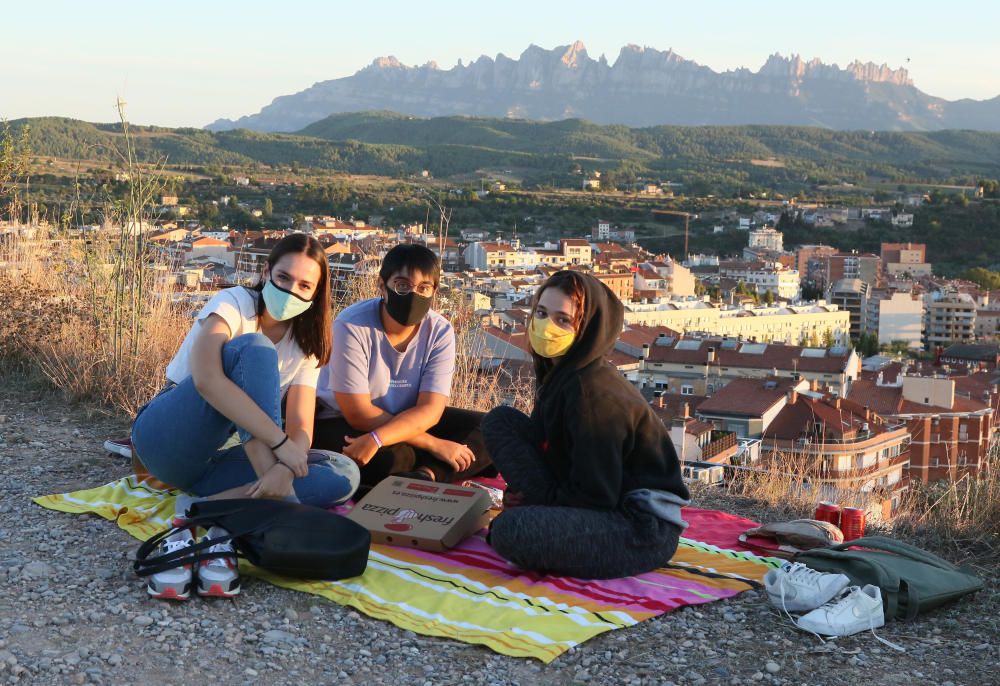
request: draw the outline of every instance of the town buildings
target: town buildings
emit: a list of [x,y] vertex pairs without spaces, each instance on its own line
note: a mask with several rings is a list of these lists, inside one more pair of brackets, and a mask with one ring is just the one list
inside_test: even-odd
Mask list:
[[[985,374],[978,379],[937,374],[930,376],[908,373],[896,366],[856,380],[848,396],[854,403],[873,410],[891,422],[905,424],[911,436],[907,477],[925,483],[942,479],[956,479],[966,475],[977,477],[985,466],[996,424],[996,386],[989,382]],[[980,397],[963,397],[955,388],[972,389]]]
[[784,474],[800,488],[807,489],[817,501],[826,500],[846,506],[863,507],[887,519],[892,516],[909,481],[905,473],[909,464],[910,433],[905,425],[888,422],[870,409],[846,399],[826,393],[801,393],[792,389],[787,401],[764,432],[761,445],[761,464],[758,468]]
[[733,279],[753,288],[761,296],[765,296],[769,291],[774,297],[789,300],[794,300],[798,299],[800,287],[799,271],[787,268],[779,262],[750,262],[739,260],[720,261],[719,268],[719,277]]
[[736,379],[776,377],[812,382],[844,396],[861,371],[860,359],[854,350],[846,347],[814,348],[782,344],[755,343],[736,339],[711,337],[699,338],[661,335],[652,344],[644,347],[636,378],[638,386],[688,395],[712,395]]
[[682,333],[703,333],[752,341],[818,345],[825,342],[829,345],[846,345],[849,341],[850,313],[824,301],[797,305],[747,306],[717,306],[702,299],[689,299],[641,303],[633,302],[626,305],[625,321],[630,325],[637,324],[669,328]]

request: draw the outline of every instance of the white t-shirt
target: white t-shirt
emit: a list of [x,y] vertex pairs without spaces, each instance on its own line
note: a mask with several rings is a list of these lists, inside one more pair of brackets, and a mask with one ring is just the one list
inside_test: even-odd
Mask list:
[[[256,311],[259,293],[243,287],[235,287],[219,291],[198,313],[195,324],[187,334],[179,350],[166,368],[167,379],[178,384],[191,376],[190,353],[200,329],[199,323],[213,313],[218,315],[228,324],[233,338],[244,334],[259,332]],[[292,327],[289,326],[284,336],[275,346],[277,353],[281,393],[283,397],[290,385],[299,385],[316,389],[320,370],[315,356],[306,356],[292,336]]]

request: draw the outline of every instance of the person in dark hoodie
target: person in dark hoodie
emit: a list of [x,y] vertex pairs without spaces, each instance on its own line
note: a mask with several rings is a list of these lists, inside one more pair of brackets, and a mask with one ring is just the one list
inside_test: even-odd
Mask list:
[[493,520],[488,539],[495,550],[511,563],[528,570],[587,578],[616,578],[650,571],[667,563],[675,553],[684,523],[680,508],[690,500],[668,431],[639,392],[607,360],[623,327],[623,306],[616,296],[595,277],[572,271],[559,271],[544,282],[534,296],[528,334],[535,371],[535,405],[530,417],[509,406],[496,407],[483,418],[482,431],[494,464],[508,483],[504,511]]

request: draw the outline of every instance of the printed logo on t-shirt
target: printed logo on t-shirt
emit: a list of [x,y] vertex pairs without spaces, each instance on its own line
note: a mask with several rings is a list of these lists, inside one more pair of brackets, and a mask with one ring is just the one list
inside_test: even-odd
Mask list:
[[389,388],[409,388],[413,387],[413,383],[409,380],[404,378],[394,378],[389,380]]

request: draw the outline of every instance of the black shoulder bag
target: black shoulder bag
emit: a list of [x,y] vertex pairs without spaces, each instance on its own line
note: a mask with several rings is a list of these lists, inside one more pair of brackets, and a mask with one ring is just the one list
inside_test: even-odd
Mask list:
[[[137,575],[146,576],[201,560],[223,557],[231,554],[206,551],[213,545],[231,540],[239,556],[256,566],[281,575],[306,579],[337,580],[361,575],[366,569],[370,544],[370,535],[367,529],[351,520],[321,508],[283,501],[264,499],[199,500],[190,506],[183,527],[169,529],[154,535],[139,547],[133,567]],[[149,556],[163,539],[184,528],[195,526],[209,527],[213,525],[219,526],[230,532],[229,536],[207,539],[186,548],[165,554]]]

